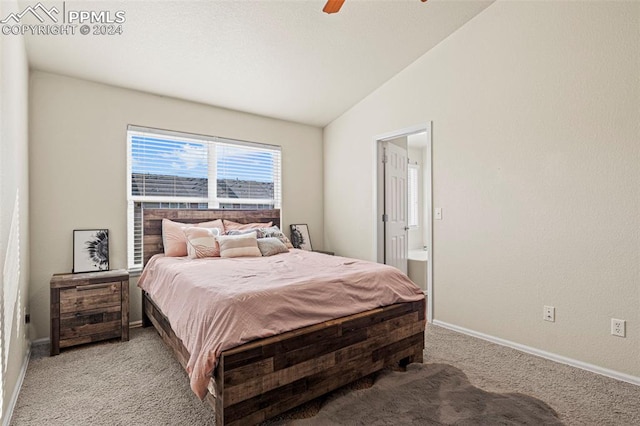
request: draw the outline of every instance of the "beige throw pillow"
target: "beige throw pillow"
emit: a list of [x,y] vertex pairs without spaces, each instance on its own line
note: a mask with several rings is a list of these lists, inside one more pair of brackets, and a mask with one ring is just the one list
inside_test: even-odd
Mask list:
[[224,258],[245,257],[258,257],[262,255],[258,247],[257,241],[256,232],[251,232],[251,233],[239,235],[230,235],[217,237],[217,240],[220,246],[220,256]]

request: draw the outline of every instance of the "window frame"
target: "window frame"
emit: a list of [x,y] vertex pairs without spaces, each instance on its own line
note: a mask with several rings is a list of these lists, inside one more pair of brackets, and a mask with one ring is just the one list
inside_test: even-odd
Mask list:
[[[136,272],[142,270],[142,262],[136,263],[135,206],[139,203],[207,204],[207,208],[216,209],[225,204],[254,206],[259,205],[272,205],[274,209],[281,209],[282,201],[282,150],[281,146],[213,136],[131,125],[127,125],[127,150],[127,266],[129,271]],[[206,197],[190,197],[151,195],[133,195],[133,136],[149,135],[159,138],[164,137],[168,140],[190,142],[200,144],[205,143],[208,148],[207,153],[208,170],[207,171],[208,193]],[[267,151],[276,156],[273,163],[275,166],[273,172],[273,198],[234,198],[218,197],[217,147],[223,145]],[[144,238],[143,231],[139,230],[140,238]]]

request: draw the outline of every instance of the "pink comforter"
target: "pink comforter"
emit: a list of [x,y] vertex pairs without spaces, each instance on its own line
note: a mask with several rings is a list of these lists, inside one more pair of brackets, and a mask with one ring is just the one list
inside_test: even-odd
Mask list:
[[138,286],[148,293],[168,318],[174,331],[190,353],[187,369],[192,389],[202,400],[206,395],[208,383],[221,352],[253,340],[266,337],[329,320],[400,302],[417,301],[424,297],[422,291],[397,269],[381,264],[294,249],[290,252],[269,257],[247,258],[217,258],[195,259],[155,256],[150,259],[138,282]]

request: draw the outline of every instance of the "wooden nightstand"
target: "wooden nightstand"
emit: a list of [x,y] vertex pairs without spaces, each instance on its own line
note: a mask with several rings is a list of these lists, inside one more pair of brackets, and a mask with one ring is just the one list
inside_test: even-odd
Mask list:
[[51,300],[51,356],[59,354],[61,348],[108,339],[120,337],[123,342],[129,340],[129,273],[125,270],[95,272],[74,274],[54,274],[50,282]]

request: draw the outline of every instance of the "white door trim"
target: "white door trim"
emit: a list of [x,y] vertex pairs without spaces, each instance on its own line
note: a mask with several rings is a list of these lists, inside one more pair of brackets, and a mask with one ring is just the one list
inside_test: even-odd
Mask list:
[[380,242],[378,239],[378,221],[382,219],[378,217],[378,147],[380,142],[424,132],[428,133],[427,142],[428,164],[424,164],[426,175],[426,179],[424,191],[425,197],[425,208],[427,212],[427,220],[425,224],[427,228],[428,257],[427,260],[427,291],[428,295],[427,306],[427,322],[433,323],[434,298],[433,287],[433,206],[433,189],[432,132],[432,122],[429,121],[424,124],[420,124],[389,132],[375,136],[372,144],[373,156],[373,171],[372,181],[373,201],[371,210],[373,215],[373,238],[374,244],[372,248],[372,259],[378,259],[378,246]]

